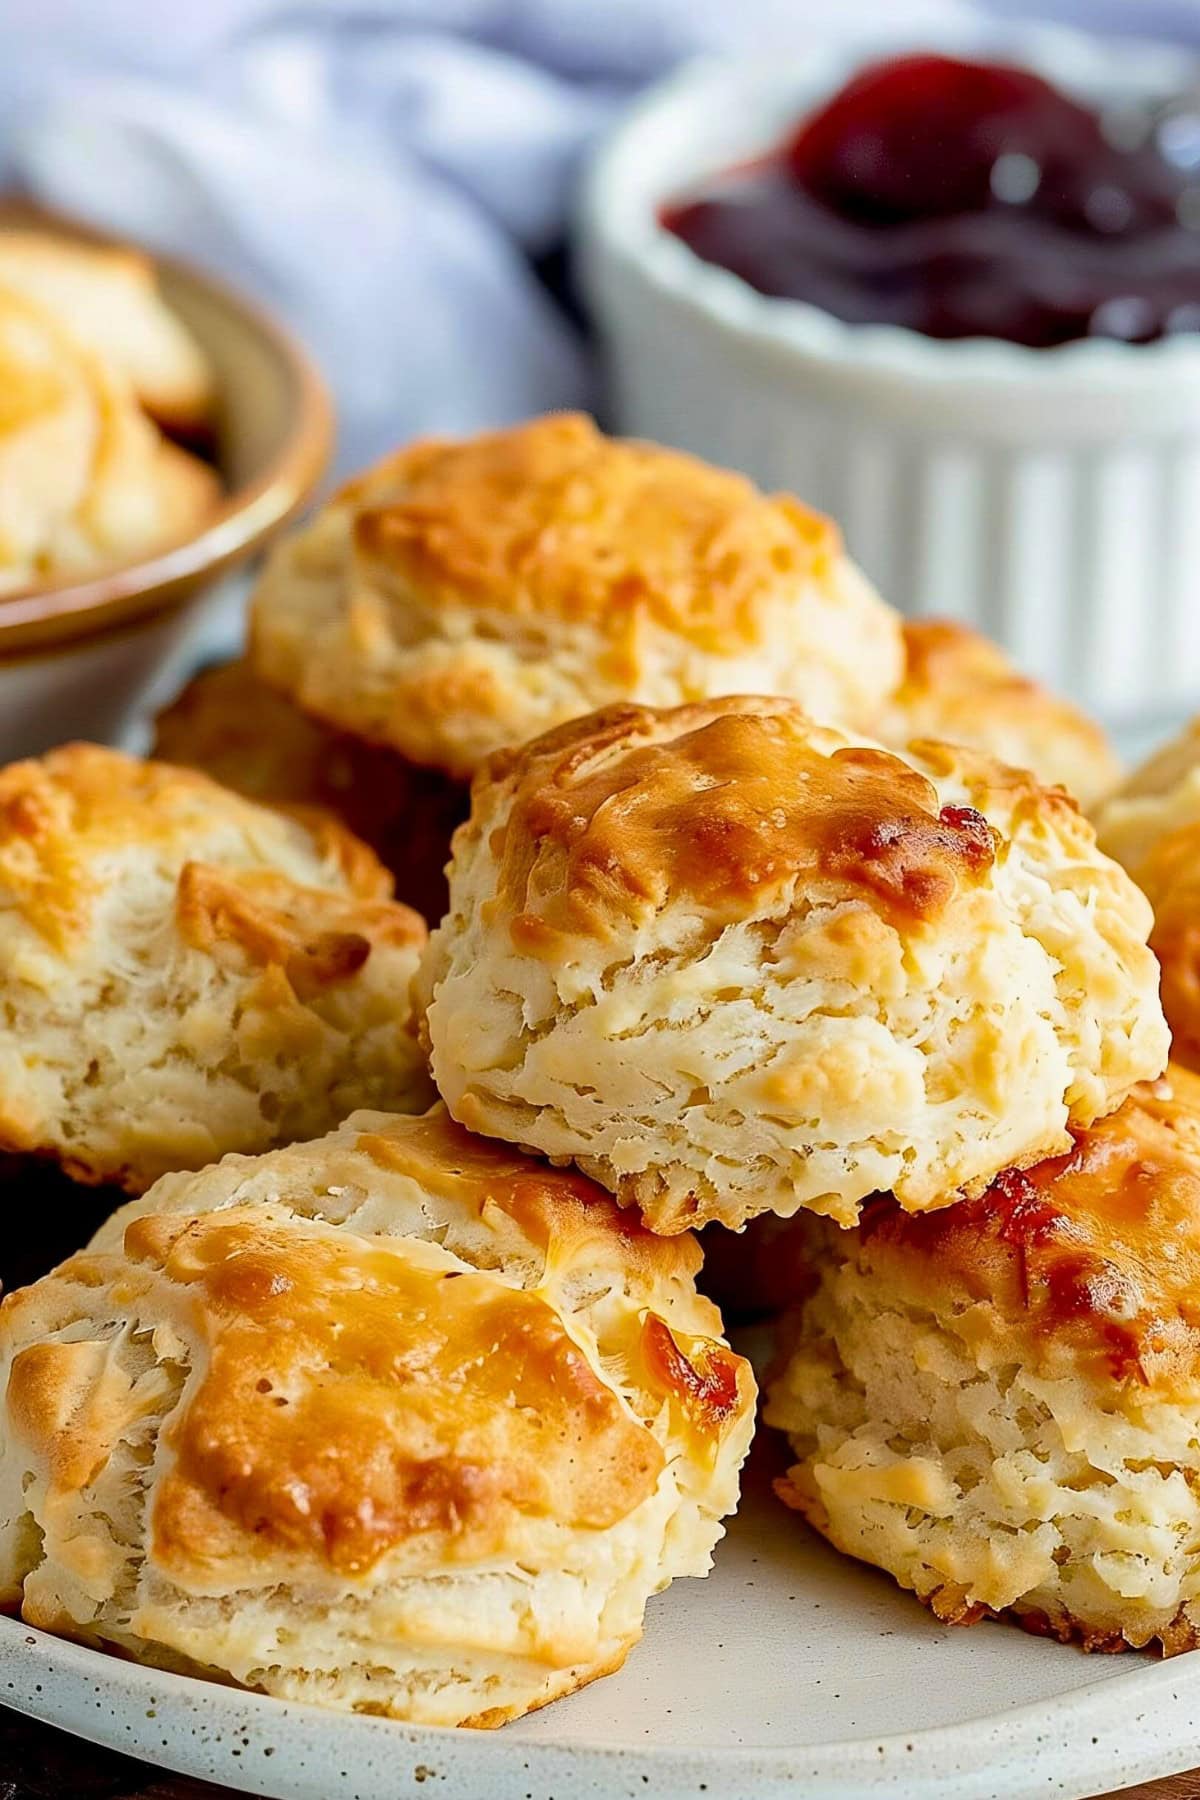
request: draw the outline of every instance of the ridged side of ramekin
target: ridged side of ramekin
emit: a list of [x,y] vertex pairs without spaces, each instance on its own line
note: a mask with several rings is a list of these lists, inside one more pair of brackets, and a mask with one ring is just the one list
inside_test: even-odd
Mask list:
[[[673,444],[746,471],[767,487],[792,489],[840,521],[852,551],[890,600],[909,615],[946,614],[975,624],[1006,644],[1027,669],[1091,706],[1115,727],[1134,727],[1200,706],[1200,335],[1140,346],[1094,340],[1038,352],[988,339],[936,342],[895,327],[852,327],[804,304],[764,297],[724,270],[703,263],[657,223],[658,206],[702,178],[770,147],[815,99],[839,86],[862,51],[754,65],[694,65],[656,91],[617,129],[590,172],[582,214],[580,269],[608,351],[615,427]],[[943,47],[1020,60],[1085,96],[1131,99],[1175,91],[1200,78],[1195,58],[1156,46],[1102,43],[1059,30],[966,29],[938,39]]]

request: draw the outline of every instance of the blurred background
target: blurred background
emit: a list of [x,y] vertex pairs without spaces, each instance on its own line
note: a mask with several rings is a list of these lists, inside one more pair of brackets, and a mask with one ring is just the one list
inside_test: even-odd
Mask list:
[[[977,9],[959,0],[759,0],[186,0],[5,0],[0,19],[0,180],[110,231],[191,258],[279,308],[313,351],[335,390],[340,422],[337,467],[347,471],[417,432],[474,429],[552,407],[605,405],[587,335],[564,299],[563,248],[581,168],[592,146],[639,91],[687,58],[705,53],[806,56],[832,41],[861,42],[900,23],[913,44]],[[999,19],[1038,18],[1200,42],[1199,0],[1064,0],[1058,5],[995,0],[982,10]]]

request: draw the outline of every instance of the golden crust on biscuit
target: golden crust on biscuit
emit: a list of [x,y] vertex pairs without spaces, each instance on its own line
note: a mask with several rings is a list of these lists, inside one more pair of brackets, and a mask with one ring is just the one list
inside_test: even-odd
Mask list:
[[1200,1392],[1200,1078],[1174,1065],[1162,1080],[1139,1085],[1118,1110],[1077,1133],[1071,1152],[1021,1171],[1004,1170],[979,1197],[914,1218],[884,1200],[869,1207],[859,1228],[874,1268],[897,1294],[956,1312],[984,1303],[997,1333],[996,1355],[1013,1354],[1046,1378],[1078,1373],[1188,1395]]
[[390,879],[369,850],[325,815],[290,818],[237,797],[197,774],[79,743],[0,771],[0,1148],[53,1157],[78,1178],[141,1190],[166,1169],[197,1166],[231,1149],[264,1149],[328,1126],[363,1102],[421,1107],[429,1088],[408,1023],[407,989],[425,936],[422,920],[390,899]]
[[258,671],[318,717],[454,774],[469,777],[486,754],[617,699],[669,704],[756,686],[798,697],[820,716],[862,718],[875,712],[902,673],[899,623],[845,557],[835,526],[788,496],[764,496],[744,478],[657,446],[607,439],[580,415],[554,415],[460,443],[423,443],[388,459],[344,489],[313,525],[277,550],[253,600],[252,653]]
[[397,897],[434,921],[446,910],[445,874],[453,831],[470,810],[468,785],[410,763],[393,751],[366,743],[313,719],[257,676],[247,661],[240,661],[202,671],[157,718],[153,754],[167,761],[193,766],[248,797],[274,804],[317,806],[329,810],[376,852],[395,878]]
[[1024,1172],[1005,1172],[977,1198],[916,1219],[877,1199],[850,1234],[813,1222],[804,1229],[812,1290],[782,1334],[782,1362],[770,1390],[766,1418],[788,1432],[797,1459],[782,1492],[840,1548],[884,1567],[952,1623],[1008,1611],[1031,1628],[1107,1650],[1159,1640],[1168,1653],[1193,1646],[1200,1623],[1200,1146],[1200,1078],[1172,1066],[1166,1080],[1138,1087],[1117,1112],[1077,1133],[1072,1151]]
[[90,1247],[0,1307],[0,1595],[30,1622],[160,1665],[219,1675],[278,1695],[439,1724],[500,1724],[617,1666],[640,1635],[645,1599],[677,1575],[706,1573],[753,1426],[754,1385],[747,1365],[721,1342],[719,1314],[694,1291],[695,1243],[652,1239],[585,1180],[469,1138],[437,1109],[422,1119],[360,1113],[324,1140],[171,1178],[105,1223]]
[[[593,716],[492,760],[484,779],[512,786],[497,886],[499,899],[518,915],[515,932],[552,954],[555,936],[610,939],[623,927],[646,923],[670,903],[695,904],[707,914],[739,919],[786,886],[833,883],[847,900],[865,894],[883,910],[917,919],[936,919],[963,889],[986,880],[995,863],[996,843],[986,820],[975,809],[941,807],[930,779],[888,751],[814,729],[786,701],[765,701],[676,711],[669,735],[655,730],[657,719],[628,707]],[[544,896],[535,914],[525,912],[531,886]],[[539,864],[555,868],[553,890],[541,878]]]
[[670,711],[617,707],[494,758],[474,782],[471,820],[455,834],[449,913],[430,941],[417,986],[436,1082],[452,1113],[470,1127],[576,1162],[666,1232],[711,1218],[736,1227],[755,1213],[812,1207],[850,1223],[868,1193],[893,1186],[905,1206],[920,1210],[1065,1146],[1068,1123],[1088,1123],[1165,1064],[1167,1047],[1143,896],[1095,847],[1093,832],[1068,796],[966,749],[914,743],[908,761],[810,720],[785,699],[734,699]]
[[149,414],[179,430],[197,430],[209,425],[215,398],[212,372],[197,342],[160,296],[154,265],[148,257],[128,248],[94,244],[63,235],[31,230],[0,229],[0,287],[24,297],[45,312],[88,353],[122,373]]
[[1101,727],[1078,708],[1021,673],[1004,651],[982,634],[951,620],[922,619],[904,621],[905,678],[872,727],[883,741],[901,748],[911,739],[936,738],[977,748],[1011,765],[1030,769],[1043,783],[1064,785],[1086,807],[1112,789],[1120,778],[1120,765]]

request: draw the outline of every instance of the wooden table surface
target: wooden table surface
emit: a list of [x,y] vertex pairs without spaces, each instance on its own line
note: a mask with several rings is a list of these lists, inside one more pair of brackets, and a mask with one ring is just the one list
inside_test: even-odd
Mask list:
[[[123,1756],[97,1748],[66,1734],[0,1707],[0,1800],[228,1800],[232,1790],[164,1773]],[[1122,1791],[1122,1800],[1200,1800],[1200,1770]],[[488,1800],[487,1795],[452,1795],[446,1800]]]

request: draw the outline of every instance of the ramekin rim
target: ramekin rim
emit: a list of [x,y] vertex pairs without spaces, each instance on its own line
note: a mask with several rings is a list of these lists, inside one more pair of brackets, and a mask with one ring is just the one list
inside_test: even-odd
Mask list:
[[[736,95],[755,80],[759,93],[796,83],[800,62],[756,57],[733,60],[704,55],[692,58],[643,95],[606,136],[585,172],[576,213],[585,282],[592,279],[594,258],[602,252],[679,307],[758,347],[827,366],[942,386],[965,381],[982,386],[1084,387],[1090,392],[1106,384],[1118,389],[1170,378],[1173,373],[1200,374],[1200,332],[1138,344],[1107,338],[1080,339],[1048,348],[1035,348],[985,336],[938,340],[906,326],[847,322],[808,302],[763,294],[733,272],[704,260],[660,223],[654,209],[682,189],[675,175],[637,216],[622,166],[663,118],[685,108],[694,109],[717,88]],[[1059,25],[1014,25],[980,21],[976,42],[1009,47],[1036,67],[1085,45],[1091,61],[1107,55],[1125,72],[1131,59],[1171,60],[1200,82],[1200,54],[1186,47],[1139,38],[1109,38]],[[712,164],[697,157],[696,178],[712,172]],[[938,33],[930,33],[930,48],[938,48]]]

